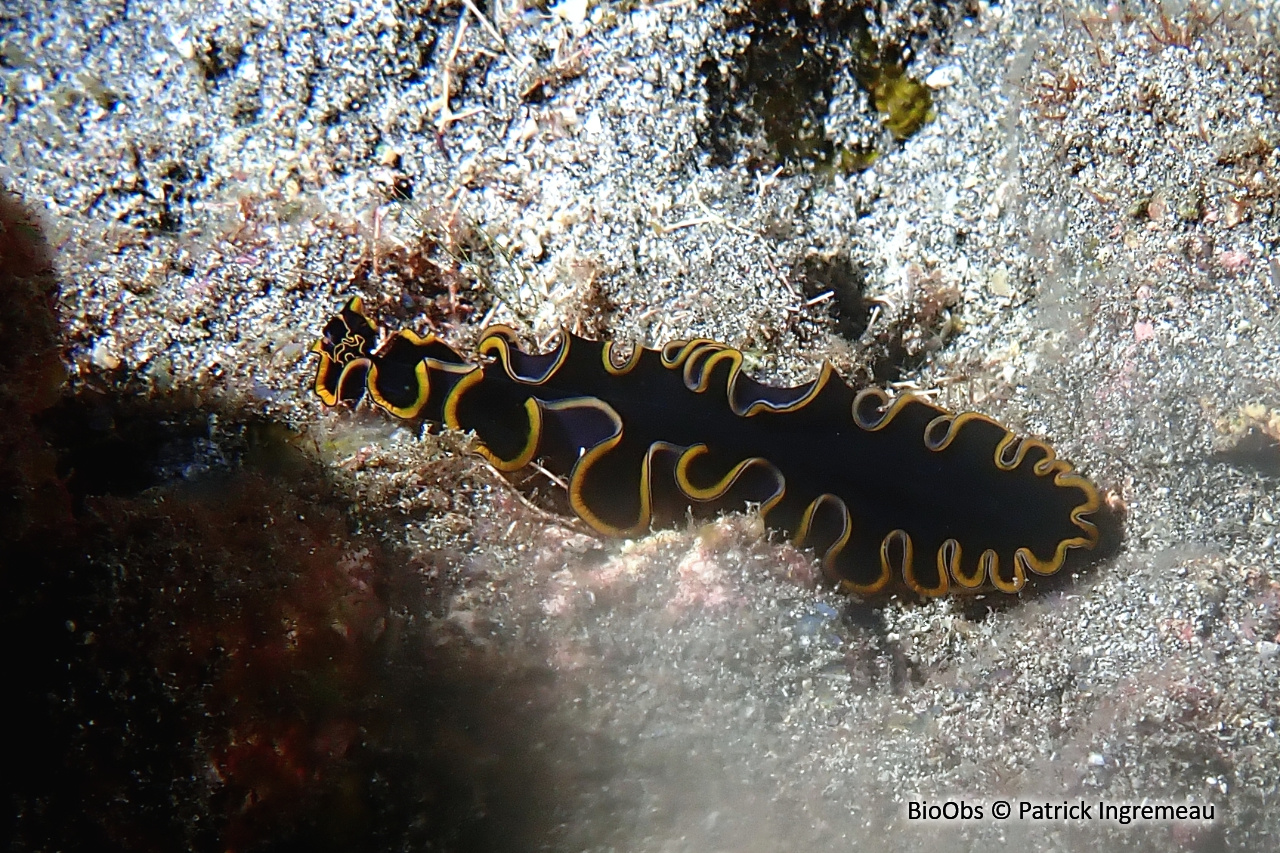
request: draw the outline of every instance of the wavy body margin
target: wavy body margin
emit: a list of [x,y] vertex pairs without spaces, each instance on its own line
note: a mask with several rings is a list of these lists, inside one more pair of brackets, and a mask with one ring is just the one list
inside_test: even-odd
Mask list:
[[744,373],[738,350],[709,340],[675,341],[656,351],[637,346],[626,360],[616,358],[613,346],[564,333],[555,349],[545,354],[523,352],[512,329],[497,325],[484,331],[471,362],[434,336],[399,330],[378,347],[378,332],[358,297],[350,300],[311,349],[320,359],[313,390],[327,406],[368,399],[398,418],[430,420],[477,434],[477,451],[502,472],[518,470],[536,459],[568,481],[570,506],[587,524],[605,536],[637,536],[685,517],[759,505],[765,523],[817,552],[828,575],[846,591],[870,597],[902,586],[926,597],[994,589],[1015,594],[1033,577],[1058,573],[1072,552],[1098,547],[1099,491],[1041,440],[1019,437],[986,415],[951,412],[909,393],[892,398],[877,387],[855,391],[825,362],[816,380],[789,389],[763,385]]

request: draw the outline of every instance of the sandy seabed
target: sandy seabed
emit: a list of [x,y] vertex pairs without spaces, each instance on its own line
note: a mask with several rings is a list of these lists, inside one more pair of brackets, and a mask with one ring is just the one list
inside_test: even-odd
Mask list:
[[[908,72],[931,87],[934,118],[903,142],[889,136],[848,67],[849,40],[826,27],[840,4],[789,11],[818,74],[820,137],[836,149],[880,152],[863,172],[780,163],[745,82],[782,3],[568,3],[546,10],[496,3],[11,3],[0,14],[5,370],[6,616],[28,730],[7,786],[17,850],[62,849],[105,839],[122,848],[270,849],[287,846],[491,850],[1271,850],[1280,832],[1280,564],[1280,217],[1280,49],[1271,5],[894,4],[875,37],[909,47]],[[818,582],[813,556],[769,537],[749,514],[621,542],[597,539],[555,511],[555,488],[534,477],[521,493],[468,453],[465,435],[425,433],[368,409],[326,411],[311,393],[313,339],[352,294],[385,326],[431,329],[464,351],[492,321],[545,344],[558,329],[648,345],[705,336],[743,348],[752,374],[783,384],[811,379],[824,358],[857,383],[879,376],[1042,437],[1126,508],[1123,545],[1086,571],[1015,599],[853,602]],[[1083,817],[1072,805],[1212,807],[1213,820]]]

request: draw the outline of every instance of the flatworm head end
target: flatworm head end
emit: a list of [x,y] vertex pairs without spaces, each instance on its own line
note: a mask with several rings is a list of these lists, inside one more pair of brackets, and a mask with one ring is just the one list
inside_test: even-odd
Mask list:
[[465,377],[478,369],[433,335],[421,336],[409,330],[398,331],[380,345],[378,328],[364,312],[362,299],[354,296],[325,327],[321,338],[313,344],[311,351],[320,357],[314,384],[314,391],[327,406],[357,402],[366,395],[374,404],[399,418],[423,418],[440,421],[445,402],[450,393]]
[[333,406],[341,402],[355,402],[365,394],[365,381],[378,335],[376,326],[363,312],[363,300],[354,296],[325,326],[322,337],[313,344],[310,351],[321,356],[314,383],[314,390],[325,405]]

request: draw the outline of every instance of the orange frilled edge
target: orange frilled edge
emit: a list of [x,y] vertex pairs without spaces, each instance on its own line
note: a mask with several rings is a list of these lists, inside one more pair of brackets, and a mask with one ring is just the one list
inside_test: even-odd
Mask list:
[[433,420],[477,435],[479,452],[501,471],[514,471],[535,460],[568,480],[570,506],[586,523],[605,536],[639,536],[655,526],[757,504],[767,524],[817,552],[829,576],[849,592],[870,596],[904,586],[926,596],[996,589],[1011,593],[1021,590],[1030,576],[1057,573],[1073,551],[1092,551],[1098,544],[1099,491],[1041,440],[1019,437],[985,415],[949,412],[913,394],[891,397],[877,388],[854,391],[825,363],[815,381],[789,389],[765,386],[743,373],[741,352],[709,340],[675,341],[656,351],[638,347],[621,359],[610,345],[564,333],[553,352],[523,353],[511,328],[496,325],[483,332],[476,360],[467,360],[434,336],[398,331],[378,347],[378,331],[355,297],[330,322],[312,351],[321,357],[314,390],[328,406],[368,398],[398,418]]

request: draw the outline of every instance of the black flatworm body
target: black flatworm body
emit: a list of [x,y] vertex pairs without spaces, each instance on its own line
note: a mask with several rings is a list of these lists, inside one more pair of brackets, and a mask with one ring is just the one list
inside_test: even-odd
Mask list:
[[987,589],[1018,592],[1030,576],[1057,572],[1073,549],[1095,549],[1100,535],[1091,517],[1100,507],[1097,489],[1038,439],[1020,438],[988,417],[973,413],[951,413],[909,393],[892,399],[880,389],[852,390],[827,363],[813,382],[790,388],[767,387],[743,373],[741,352],[709,340],[675,341],[656,351],[638,347],[621,360],[610,345],[563,333],[556,349],[543,355],[522,352],[512,329],[498,325],[483,332],[476,360],[467,360],[437,338],[400,330],[379,347],[377,328],[354,297],[330,323],[312,350],[321,357],[314,390],[327,405],[369,399],[400,418],[424,418],[477,434],[479,452],[501,471],[514,471],[535,460],[568,480],[570,506],[588,525],[605,535],[636,536],[684,517],[759,504],[765,522],[818,552],[827,573],[849,591],[869,596],[901,585],[926,596]]

